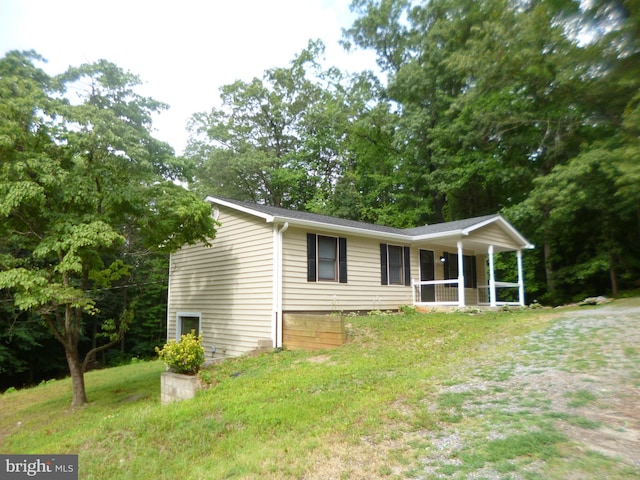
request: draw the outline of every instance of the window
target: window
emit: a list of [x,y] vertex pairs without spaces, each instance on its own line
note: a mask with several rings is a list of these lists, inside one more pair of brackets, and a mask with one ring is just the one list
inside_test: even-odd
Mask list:
[[410,262],[410,251],[409,247],[405,247],[393,245],[380,244],[381,285],[411,285]]
[[346,238],[325,236],[309,233],[307,236],[307,280],[310,282],[324,281],[332,282],[347,283],[347,245]]
[[[477,288],[476,256],[463,255],[463,264],[464,286],[466,288]],[[444,260],[444,276],[445,280],[454,279],[458,279],[458,258],[457,254],[444,252],[443,256]],[[449,285],[454,287],[457,285]]]
[[337,238],[333,237],[319,236],[317,237],[318,249],[318,280],[323,281],[337,281]]
[[179,340],[182,335],[190,333],[191,331],[195,331],[196,336],[200,334],[201,322],[201,313],[191,312],[178,312],[176,319],[176,339]]

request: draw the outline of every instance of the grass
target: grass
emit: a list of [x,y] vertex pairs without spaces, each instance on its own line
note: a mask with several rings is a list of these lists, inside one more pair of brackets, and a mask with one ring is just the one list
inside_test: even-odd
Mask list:
[[574,392],[570,392],[565,396],[569,399],[568,406],[572,408],[577,408],[585,406],[595,402],[598,397],[593,393],[588,390],[581,389]]
[[[477,367],[490,373],[493,363],[521,347],[523,335],[545,329],[552,320],[538,312],[498,312],[479,315],[457,314],[417,314],[350,318],[355,340],[339,349],[320,352],[282,351],[226,361],[211,368],[208,374],[213,387],[199,393],[193,400],[162,406],[159,402],[159,377],[165,366],[159,362],[142,363],[87,373],[87,394],[91,403],[84,408],[70,409],[70,379],[0,395],[0,450],[4,453],[78,453],[80,476],[85,479],[181,478],[186,479],[231,478],[265,479],[310,478],[398,478],[398,472],[411,472],[420,477],[421,459],[431,447],[422,432],[437,432],[452,425],[475,432],[482,431],[482,419],[466,415],[464,406],[474,399],[475,392],[437,394],[442,386],[465,382]],[[499,419],[517,424],[520,433],[508,432],[504,438],[487,441],[479,438],[459,454],[460,465],[440,465],[454,474],[491,464],[497,471],[511,472],[519,468],[518,458],[554,458],[565,440],[553,427],[553,419],[525,415]],[[424,407],[429,402],[436,402],[433,411]],[[583,399],[581,394],[570,400]]]

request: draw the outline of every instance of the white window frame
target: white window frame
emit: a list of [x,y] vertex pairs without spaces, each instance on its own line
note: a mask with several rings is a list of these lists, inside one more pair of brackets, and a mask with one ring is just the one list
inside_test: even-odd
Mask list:
[[[404,257],[404,247],[400,245],[387,244],[387,277],[388,285],[393,286],[405,286],[404,277],[404,266],[405,262]],[[392,282],[391,279],[392,266],[391,265],[391,248],[400,249],[400,278],[399,282]]]
[[[316,242],[317,243],[316,250],[316,256],[317,260],[316,265],[316,277],[318,282],[339,282],[339,250],[338,237],[323,235],[318,234]],[[332,261],[333,265],[333,278],[322,278],[320,273],[321,269],[320,264],[321,264],[320,249],[320,238],[330,239],[334,244],[334,248],[335,256]]]
[[198,317],[198,331],[201,335],[202,331],[202,312],[176,312],[176,340],[179,341],[182,335],[189,332],[181,332],[182,325],[181,318],[186,317]]

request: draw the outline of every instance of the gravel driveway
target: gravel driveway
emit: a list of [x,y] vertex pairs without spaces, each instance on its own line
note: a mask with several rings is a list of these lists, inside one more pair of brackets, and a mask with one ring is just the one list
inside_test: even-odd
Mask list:
[[[420,466],[411,474],[410,478],[531,479],[640,478],[640,302],[636,299],[617,301],[603,306],[552,312],[559,316],[546,330],[527,336],[523,349],[496,363],[495,359],[488,359],[487,365],[472,365],[461,377],[462,381],[453,380],[439,392],[437,399],[425,405],[429,410],[451,419],[445,428],[435,432],[420,432],[426,444]],[[508,448],[517,450],[519,441],[529,441],[534,455],[509,455]],[[498,447],[507,452],[502,459],[489,449]],[[477,451],[489,452],[479,458]]]

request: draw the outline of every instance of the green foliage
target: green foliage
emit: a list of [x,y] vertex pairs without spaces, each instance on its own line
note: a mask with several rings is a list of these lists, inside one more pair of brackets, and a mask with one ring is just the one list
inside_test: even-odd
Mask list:
[[410,305],[402,305],[398,308],[402,313],[407,315],[416,314],[417,312],[417,307]]
[[[151,136],[152,116],[165,108],[164,104],[137,94],[138,77],[104,60],[71,68],[59,77],[51,78],[33,65],[40,58],[31,53],[10,52],[0,63],[0,111],[4,120],[0,126],[0,257],[0,289],[9,292],[16,308],[38,314],[65,349],[70,369],[75,375],[73,405],[85,404],[84,386],[78,371],[84,368],[97,352],[116,344],[135,318],[136,298],[110,291],[125,288],[140,258],[153,252],[170,253],[185,244],[208,243],[215,235],[215,223],[210,214],[210,206],[195,194],[176,184],[173,180],[184,180],[186,165],[174,158],[171,148]],[[83,362],[78,359],[85,332],[91,332],[91,345]]]
[[200,369],[205,360],[204,353],[204,349],[201,344],[202,340],[202,336],[197,336],[193,331],[187,334],[182,335],[180,341],[172,339],[165,344],[162,349],[156,347],[156,352],[161,360],[165,362],[166,364],[173,372],[190,375],[195,375]]
[[[359,0],[352,2],[352,8],[359,16],[345,33],[345,44],[373,50],[388,81],[378,104],[393,102],[395,114],[385,120],[384,128],[391,133],[388,169],[378,170],[362,155],[349,175],[343,196],[360,200],[357,185],[366,185],[364,192],[376,192],[376,184],[390,193],[388,207],[393,223],[383,216],[385,224],[411,226],[501,211],[538,249],[524,258],[528,295],[545,303],[559,303],[580,295],[602,293],[630,287],[640,271],[640,252],[638,248],[638,148],[638,93],[640,89],[638,8],[616,2],[538,2],[439,0],[423,3]],[[376,173],[375,182],[364,184],[369,171]],[[381,137],[366,136],[381,146]],[[367,197],[368,204],[375,208],[375,197]]]

